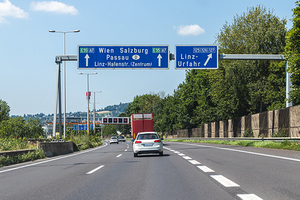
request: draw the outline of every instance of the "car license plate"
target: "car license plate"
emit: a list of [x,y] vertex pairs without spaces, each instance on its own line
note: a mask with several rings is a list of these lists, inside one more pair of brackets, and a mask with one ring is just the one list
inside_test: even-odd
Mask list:
[[153,144],[144,144],[144,146],[153,146]]

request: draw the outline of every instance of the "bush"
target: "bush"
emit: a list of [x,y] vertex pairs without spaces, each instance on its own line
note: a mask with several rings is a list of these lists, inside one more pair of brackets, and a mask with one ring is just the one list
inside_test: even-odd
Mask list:
[[248,129],[244,132],[243,136],[246,137],[254,137],[253,130],[249,129]]
[[278,130],[279,131],[274,133],[273,132],[272,137],[287,137],[287,132],[285,128],[281,128]]
[[6,156],[0,156],[0,167],[9,165],[14,164],[30,161],[34,161],[33,160],[45,158],[45,155],[43,150],[40,149],[33,152],[30,152],[26,154],[15,156],[10,156],[4,157]]

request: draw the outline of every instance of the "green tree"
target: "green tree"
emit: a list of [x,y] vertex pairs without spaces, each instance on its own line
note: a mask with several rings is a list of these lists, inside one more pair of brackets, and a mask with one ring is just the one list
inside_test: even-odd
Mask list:
[[[126,135],[130,136],[130,132],[131,126],[130,124],[128,125],[116,125],[116,129],[122,133],[123,135],[128,136]],[[131,117],[127,115],[128,114],[122,113],[118,115],[120,116],[118,117]]]
[[103,136],[108,136],[117,135],[117,131],[114,125],[105,125],[103,128]]
[[27,136],[28,130],[25,126],[25,122],[24,122],[22,117],[19,117],[15,118],[11,118],[7,120],[2,121],[0,124],[0,137],[3,138],[22,138]]
[[162,106],[163,106],[161,101],[164,96],[164,92],[161,92],[157,94],[145,94],[140,96],[136,96],[131,104],[130,102],[128,106],[126,109],[125,113],[127,116],[131,116],[131,114],[136,113],[153,113],[154,129],[156,131],[160,130],[159,129],[157,121],[161,119],[162,112],[161,114]]
[[29,118],[26,122],[25,127],[27,132],[26,137],[31,138],[37,138],[45,136],[43,135],[45,134],[38,118]]
[[290,73],[292,73],[291,77],[291,81],[293,85],[292,88],[289,101],[293,101],[293,104],[296,105],[300,104],[300,1],[296,1],[296,8],[293,9],[293,29],[289,30],[286,36],[286,40],[285,55],[287,58],[290,67],[288,69]]
[[5,101],[0,99],[0,123],[4,120],[8,120],[9,118],[10,107],[9,107]]
[[[273,65],[270,71],[271,61],[225,61],[220,63],[220,69],[212,73],[212,90],[213,102],[218,106],[219,116],[224,119],[238,117],[244,115],[265,111],[274,107],[271,101],[265,98],[276,92],[280,92],[280,98],[272,99],[279,101],[274,104],[281,105],[284,101],[284,97],[280,88],[271,86],[272,82],[270,77],[274,77],[274,71],[276,76],[280,75],[280,81],[285,81],[283,74],[278,74],[283,68],[282,64]],[[272,13],[262,6],[257,6],[249,9],[247,13],[235,17],[232,24],[225,23],[217,37],[217,42],[219,46],[220,53],[237,54],[280,54],[284,51],[286,30],[285,27],[286,23],[285,19],[281,20]]]

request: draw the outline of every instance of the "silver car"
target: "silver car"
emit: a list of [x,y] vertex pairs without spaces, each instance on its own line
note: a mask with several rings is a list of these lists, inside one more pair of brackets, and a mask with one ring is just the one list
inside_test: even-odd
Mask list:
[[117,143],[118,145],[118,141],[117,137],[111,137],[110,140],[110,144],[115,143]]
[[137,157],[139,153],[140,154],[159,153],[160,156],[163,156],[163,144],[161,140],[156,132],[140,132],[136,137],[136,138],[133,142],[133,149],[134,157]]

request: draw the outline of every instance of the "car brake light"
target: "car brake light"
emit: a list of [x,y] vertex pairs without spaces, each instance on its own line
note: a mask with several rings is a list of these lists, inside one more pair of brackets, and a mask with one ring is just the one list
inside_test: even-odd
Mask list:
[[140,141],[135,141],[135,144],[139,143],[143,143]]
[[156,140],[153,142],[162,142],[160,140]]

